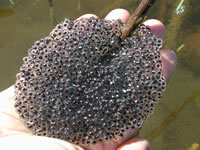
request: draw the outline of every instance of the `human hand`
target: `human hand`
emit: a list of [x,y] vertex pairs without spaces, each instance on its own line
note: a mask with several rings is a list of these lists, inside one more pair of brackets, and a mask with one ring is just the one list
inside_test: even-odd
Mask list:
[[[24,150],[26,149],[33,150],[37,149],[38,150],[48,149],[49,150],[67,150],[65,149],[74,150],[84,150],[81,147],[62,140],[47,137],[39,136],[33,136],[30,131],[24,126],[23,122],[15,111],[13,98],[14,96],[14,88],[13,86],[8,89],[0,93],[0,148],[3,148],[7,150],[16,149]],[[131,138],[137,134],[138,130],[134,130],[129,132],[125,134],[125,136],[117,141],[100,142],[90,147],[84,149],[91,150],[116,150],[114,149],[123,150],[133,149],[136,150],[144,150],[148,149],[149,145],[148,141],[142,138]],[[167,83],[171,76],[176,64],[176,55],[171,51],[164,49],[161,52],[163,68],[163,73],[165,77]],[[164,25],[160,21],[154,20],[148,20],[143,24],[149,25],[154,35],[158,37],[163,39],[166,31]],[[106,19],[120,19],[125,22],[127,22],[130,15],[126,10],[117,9],[110,12],[106,17]],[[96,15],[88,14],[80,17],[97,17]]]

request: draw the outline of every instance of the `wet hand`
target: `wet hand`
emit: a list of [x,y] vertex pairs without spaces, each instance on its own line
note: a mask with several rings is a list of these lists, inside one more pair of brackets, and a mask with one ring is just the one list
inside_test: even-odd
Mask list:
[[[7,149],[5,150],[18,149],[23,150],[27,149],[32,150],[36,150],[34,149],[41,150],[45,149],[52,150],[64,150],[68,149],[73,150],[84,150],[81,147],[67,142],[65,141],[53,138],[38,136],[33,136],[29,130],[24,126],[23,122],[15,111],[13,98],[14,96],[14,88],[13,86],[8,89],[0,93],[0,147]],[[136,150],[143,150],[148,149],[149,145],[148,141],[142,138],[131,138],[137,134],[138,130],[134,130],[129,132],[124,135],[126,136],[116,141],[100,142],[90,147],[86,147],[85,149],[94,150],[116,150],[114,149],[123,150],[133,149]],[[168,82],[172,74],[176,64],[176,55],[171,51],[166,49],[162,49],[161,52],[163,68],[163,73],[166,79],[166,82]],[[148,20],[143,24],[149,25],[154,35],[160,38],[164,39],[165,34],[166,30],[164,26],[159,20]],[[120,19],[125,22],[127,22],[130,15],[126,10],[121,9],[117,9],[110,12],[106,17],[106,19]],[[92,14],[88,14],[80,17],[98,17]]]

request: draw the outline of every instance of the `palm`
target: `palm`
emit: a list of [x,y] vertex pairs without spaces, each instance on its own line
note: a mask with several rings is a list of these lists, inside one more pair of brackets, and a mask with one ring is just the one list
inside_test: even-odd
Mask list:
[[[6,147],[7,150],[16,149],[24,150],[27,149],[34,149],[41,150],[45,149],[52,150],[63,150],[68,149],[73,150],[75,149],[79,150],[84,149],[78,146],[58,139],[46,137],[38,136],[33,136],[30,131],[24,126],[23,122],[15,111],[14,104],[14,88],[13,86],[8,89],[0,93],[0,147]],[[163,72],[166,79],[168,81],[175,67],[176,61],[176,56],[172,52],[165,50],[161,51],[163,63]],[[120,139],[119,141],[110,141],[105,143],[101,142],[102,143],[98,143],[94,146],[86,149],[109,150],[113,150],[115,149],[133,136],[138,131],[134,130],[136,131],[131,131],[127,133],[125,137]],[[161,22],[155,21],[147,21],[146,23],[151,26],[152,31],[157,37],[163,38],[165,33],[165,29]],[[126,22],[131,14],[124,10],[118,9],[113,11],[107,15],[106,19],[120,19]],[[135,148],[139,150],[145,149],[148,145],[147,142],[142,144],[137,145],[138,140],[142,142],[142,139],[139,138],[131,140],[134,145],[131,145],[131,149]],[[86,15],[83,17],[89,17],[92,15]],[[130,144],[130,140],[126,145]],[[119,148],[123,150],[123,147]]]

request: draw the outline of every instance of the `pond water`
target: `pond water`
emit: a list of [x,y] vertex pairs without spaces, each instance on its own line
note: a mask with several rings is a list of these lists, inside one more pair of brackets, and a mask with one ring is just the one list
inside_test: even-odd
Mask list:
[[[155,5],[148,13],[148,18],[155,18],[160,20],[166,25],[168,32],[166,38],[164,47],[175,50],[180,46],[184,44],[184,47],[177,53],[178,59],[177,67],[164,95],[159,104],[157,104],[153,115],[150,116],[145,122],[142,128],[139,136],[147,138],[151,143],[151,149],[156,150],[186,150],[194,143],[200,144],[200,70],[200,53],[199,49],[200,45],[199,38],[200,40],[200,17],[198,0],[184,0],[178,15],[176,9],[181,0],[160,0]],[[15,80],[15,75],[18,71],[22,63],[22,59],[27,53],[27,49],[31,47],[34,42],[40,38],[46,36],[53,29],[55,22],[59,23],[66,17],[72,20],[86,13],[93,13],[101,17],[105,16],[107,12],[115,8],[121,7],[127,9],[131,12],[136,8],[136,4],[138,4],[139,0],[100,0],[64,0],[54,1],[53,9],[50,9],[48,0],[1,0],[0,3],[0,65],[0,91],[14,84]]]

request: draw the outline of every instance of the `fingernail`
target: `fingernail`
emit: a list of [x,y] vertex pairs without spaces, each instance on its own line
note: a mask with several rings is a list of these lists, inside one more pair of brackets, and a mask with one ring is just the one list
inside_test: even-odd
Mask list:
[[123,9],[115,9],[111,11],[105,18],[105,19],[110,20],[115,20],[120,19],[124,22],[127,22],[130,16],[130,14],[127,10]]

